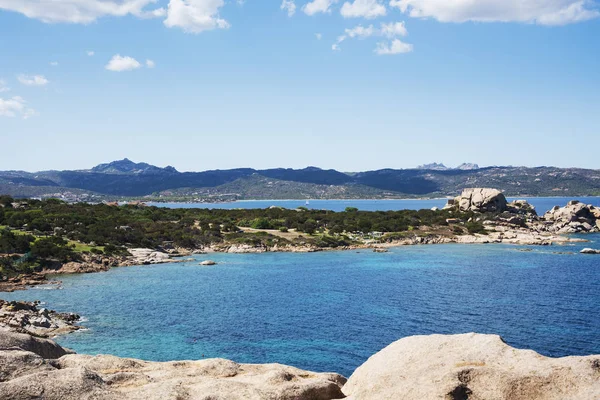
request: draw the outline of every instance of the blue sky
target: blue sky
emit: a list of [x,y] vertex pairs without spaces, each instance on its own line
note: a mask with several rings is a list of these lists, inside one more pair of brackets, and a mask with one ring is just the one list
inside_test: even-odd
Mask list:
[[600,5],[592,1],[570,0],[483,0],[476,2],[461,0],[296,0],[294,14],[290,1],[228,0],[79,0],[0,0],[0,126],[2,149],[0,170],[79,169],[124,157],[185,170],[319,166],[347,171],[387,168],[407,168],[434,161],[453,166],[467,161],[487,165],[549,165],[600,168],[595,150],[600,146]]

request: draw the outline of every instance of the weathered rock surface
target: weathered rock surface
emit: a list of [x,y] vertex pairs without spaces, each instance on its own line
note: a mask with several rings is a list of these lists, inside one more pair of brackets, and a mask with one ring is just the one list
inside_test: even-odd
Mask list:
[[8,302],[0,299],[0,329],[23,333],[31,334],[40,337],[52,337],[57,335],[71,332],[82,328],[75,324],[80,318],[77,314],[69,313],[60,313],[43,308],[38,308],[38,302],[20,302],[14,301]]
[[[522,236],[530,236],[530,238],[518,241],[524,244],[528,243],[535,244],[549,244],[558,240],[552,240],[548,243],[538,240],[549,234],[556,236],[564,234],[600,232],[600,209],[591,205],[586,205],[575,200],[570,202],[564,207],[557,206],[545,213],[543,217],[539,217],[534,207],[525,200],[518,200],[508,203],[502,193],[496,189],[474,188],[464,190],[462,194],[454,199],[449,200],[444,209],[457,211],[482,213],[483,223],[489,232],[506,232],[505,227]],[[447,219],[448,224],[455,224],[461,221],[456,218]],[[500,242],[512,242],[500,237]],[[525,232],[519,228],[525,228]]]
[[553,358],[544,357],[530,350],[519,350],[506,345],[499,336],[475,334],[417,336],[400,339],[373,356],[357,369],[348,381],[338,374],[309,372],[278,364],[239,364],[225,359],[209,359],[197,361],[151,362],[104,355],[94,356],[74,354],[49,340],[34,338],[28,335],[0,331],[0,399],[78,400],[82,399],[133,400],[174,399],[325,400],[346,398],[356,400],[416,399],[464,400],[567,400],[600,399],[600,356]]
[[600,356],[581,357],[549,358],[530,350],[519,350],[506,345],[499,336],[469,333],[460,335],[438,335],[409,337],[397,341],[373,356],[355,371],[343,388],[344,393],[352,400],[395,400],[399,399],[408,400],[438,399],[445,400],[559,400],[600,399]]
[[506,210],[508,206],[507,201],[503,193],[496,189],[484,188],[470,188],[463,191],[461,195],[455,198],[453,204],[458,206],[459,210],[463,211],[486,212],[502,212]]
[[111,268],[123,265],[127,263],[127,257],[117,257],[93,254],[81,254],[82,260],[80,261],[66,263],[61,266],[60,269],[54,270],[45,270],[44,273],[49,274],[64,274],[87,273],[100,272],[107,271]]
[[22,275],[4,280],[0,281],[0,292],[12,292],[16,290],[23,290],[30,286],[44,284],[48,282],[45,275],[41,274],[33,273],[34,274]]
[[[73,354],[73,352],[58,345],[51,340],[41,338],[37,338],[27,334],[12,332],[5,330],[0,330],[0,353],[7,349],[17,349],[34,354],[45,359],[56,359],[68,354]],[[7,364],[0,363],[0,368],[4,368]],[[0,373],[5,370],[1,369]]]
[[132,256],[134,263],[147,265],[148,264],[156,264],[173,262],[170,257],[169,254],[151,249],[139,248],[133,249],[127,249]]
[[236,253],[240,254],[249,253],[263,253],[268,251],[267,247],[263,246],[256,246],[245,244],[236,244],[229,246],[225,251],[225,252],[230,253]]
[[346,380],[338,374],[314,373],[278,364],[253,365],[237,363],[222,359],[210,359],[198,361],[151,362],[107,356],[67,355],[56,353],[46,353],[42,355],[22,348],[28,344],[20,340],[10,341],[13,334],[0,332],[0,399],[25,399],[64,400],[95,399],[136,400],[191,399],[214,400],[261,400],[265,399],[290,400],[320,400],[339,399],[344,397],[341,388]]
[[593,206],[584,204],[578,201],[571,201],[564,207],[555,207],[547,212],[543,217],[548,225],[548,230],[559,233],[597,232],[600,231],[600,209]]

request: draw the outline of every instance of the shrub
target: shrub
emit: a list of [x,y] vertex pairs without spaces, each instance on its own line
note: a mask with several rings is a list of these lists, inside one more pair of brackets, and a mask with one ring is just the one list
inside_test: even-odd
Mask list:
[[466,227],[467,229],[470,234],[487,234],[487,232],[484,225],[480,222],[471,221],[473,222],[467,222]]

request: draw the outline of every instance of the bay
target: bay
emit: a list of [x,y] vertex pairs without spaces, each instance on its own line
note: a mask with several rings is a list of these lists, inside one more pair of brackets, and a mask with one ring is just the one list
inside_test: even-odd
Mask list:
[[[198,255],[193,262],[118,268],[105,273],[64,276],[61,290],[49,290],[49,286],[1,295],[8,300],[42,300],[47,308],[78,313],[85,318],[83,325],[89,329],[57,338],[58,342],[81,353],[114,355],[160,361],[220,357],[248,363],[283,363],[314,371],[334,371],[347,376],[370,356],[395,340],[412,335],[474,332],[500,334],[511,346],[530,348],[549,356],[600,354],[600,257],[577,253],[583,247],[600,248],[600,234],[584,236],[593,242],[566,246],[530,247],[503,245],[438,245],[398,247],[381,254],[368,251],[337,251],[303,254],[270,253],[260,254],[220,254]],[[214,267],[201,267],[197,263],[208,258],[218,261]]]

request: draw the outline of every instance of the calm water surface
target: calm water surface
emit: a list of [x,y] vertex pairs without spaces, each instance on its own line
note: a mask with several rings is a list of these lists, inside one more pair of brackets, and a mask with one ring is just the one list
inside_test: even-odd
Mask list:
[[[381,211],[411,209],[411,210],[428,209],[435,207],[442,208],[446,203],[447,199],[435,199],[431,200],[310,200],[308,206],[305,200],[253,200],[224,203],[148,203],[159,207],[178,208],[214,208],[223,209],[246,208],[267,208],[272,206],[276,206],[293,209],[302,206],[314,209],[323,209],[335,211],[343,211],[347,207],[355,207],[361,210],[368,211]],[[600,197],[577,197],[573,198],[565,197],[551,197],[547,198],[539,197],[525,199],[537,208],[538,214],[542,214],[557,205],[564,206],[569,200],[577,199],[587,204],[592,204],[596,206],[600,206]],[[509,202],[518,198],[508,198]]]
[[[347,376],[372,354],[399,338],[417,334],[476,332],[501,334],[512,346],[531,348],[549,356],[600,354],[600,256],[577,254],[584,245],[527,248],[507,245],[433,245],[394,248],[390,253],[380,254],[365,251],[329,252],[306,254],[212,254],[208,257],[220,263],[212,267],[197,266],[207,255],[188,263],[120,268],[103,273],[63,277],[63,290],[34,290],[4,294],[3,298],[29,300],[40,299],[51,309],[76,312],[88,319],[83,324],[90,329],[59,338],[59,343],[83,353],[105,353],[152,360],[198,359],[204,357],[224,357],[240,362],[260,363],[279,362],[317,371],[336,371]],[[600,235],[593,235],[585,246],[600,248]]]

